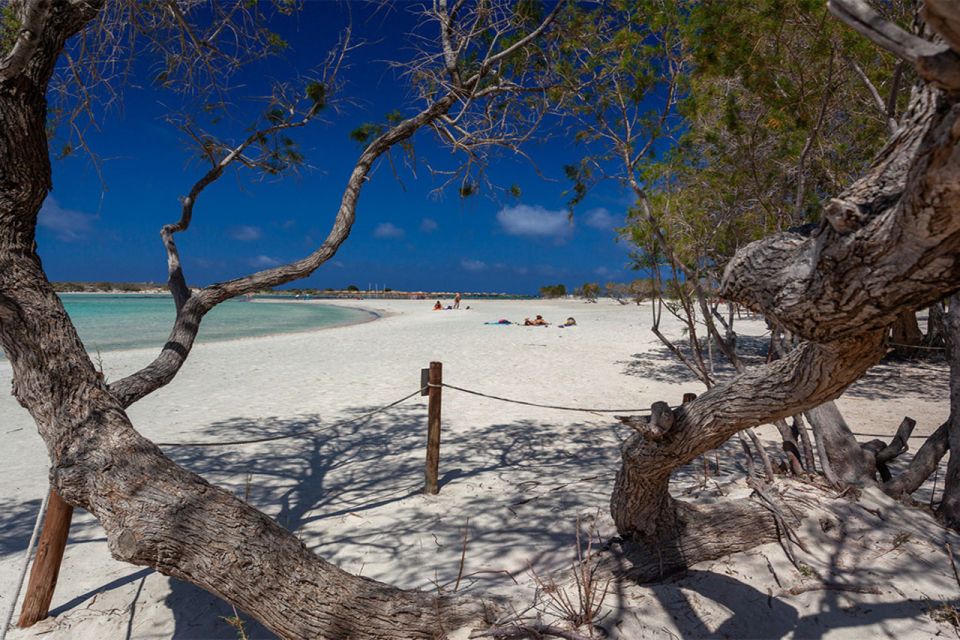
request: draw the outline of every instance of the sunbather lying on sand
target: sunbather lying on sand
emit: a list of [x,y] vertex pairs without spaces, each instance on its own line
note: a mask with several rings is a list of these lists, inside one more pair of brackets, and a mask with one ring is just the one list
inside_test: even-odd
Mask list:
[[529,318],[525,318],[524,322],[524,326],[547,326],[549,323],[543,319],[542,315],[537,315],[535,319],[531,321]]

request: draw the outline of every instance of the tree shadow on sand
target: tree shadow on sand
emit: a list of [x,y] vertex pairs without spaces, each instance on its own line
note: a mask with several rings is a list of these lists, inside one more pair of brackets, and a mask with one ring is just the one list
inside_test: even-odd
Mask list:
[[[176,461],[257,506],[302,539],[320,555],[350,571],[382,579],[384,571],[409,577],[397,586],[430,589],[456,579],[463,528],[468,521],[473,565],[496,565],[500,551],[480,552],[517,546],[531,549],[531,562],[562,556],[564,563],[575,538],[573,524],[580,511],[591,514],[607,502],[619,458],[619,428],[609,422],[558,425],[532,421],[496,424],[461,432],[443,432],[441,450],[441,496],[436,498],[422,496],[427,415],[423,404],[406,404],[380,415],[345,425],[329,427],[330,420],[311,414],[294,420],[237,418],[212,424],[190,435],[190,440],[233,439],[310,430],[312,436],[270,443],[220,448],[176,448],[168,452]],[[172,581],[167,603],[176,618],[176,638],[209,637],[211,618],[234,615],[229,605],[184,582]],[[442,566],[424,566],[426,544],[453,560]],[[464,587],[481,583],[493,574],[506,581],[502,572],[481,570],[464,579]],[[470,486],[455,501],[444,498],[457,485]],[[364,415],[373,407],[357,407],[342,417]],[[247,628],[252,637],[270,637],[266,630]],[[225,623],[221,630],[227,638],[233,632]],[[563,527],[544,525],[562,518]]]
[[[700,385],[699,379],[687,366],[682,363],[672,351],[665,346],[655,346],[642,353],[635,354],[628,360],[617,362],[623,366],[625,374],[659,382],[679,384],[690,383]],[[769,337],[739,336],[737,340],[737,353],[747,367],[764,364],[767,359],[769,344]],[[721,382],[729,379],[736,375],[736,370],[726,359],[718,349],[714,349],[714,357],[712,375],[716,380]],[[684,356],[693,361],[691,352],[686,342],[678,341],[675,345]],[[706,346],[704,347],[705,363],[709,369]]]
[[[346,570],[407,588],[449,589],[458,577],[465,529],[469,540],[460,591],[482,594],[511,586],[532,565],[541,574],[568,570],[576,545],[575,522],[597,522],[603,538],[614,536],[605,513],[620,457],[619,444],[633,432],[605,417],[577,423],[515,420],[443,431],[441,447],[441,495],[422,496],[427,411],[422,403],[409,402],[380,415],[339,426],[328,426],[336,420],[368,413],[373,407],[357,407],[336,417],[307,415],[292,419],[239,417],[209,425],[190,434],[189,440],[232,440],[309,430],[310,436],[265,443],[217,448],[174,448],[167,452],[179,463],[250,502],[303,539],[316,553]],[[737,613],[749,606],[766,606],[763,630],[775,636],[788,629],[804,629],[804,637],[819,637],[821,622],[803,619],[788,603],[770,604],[766,594],[728,575],[707,581],[712,572],[689,572],[696,580],[663,583],[651,589],[664,607],[688,618],[697,612],[694,603],[682,614],[684,593],[698,590],[733,613],[716,629],[706,620],[689,619],[680,628],[693,630],[686,637],[755,637],[758,629]],[[174,638],[236,638],[238,633],[223,620],[235,614],[231,606],[189,583],[172,580],[165,603],[175,618]],[[749,466],[739,444],[729,443],[717,454],[707,454],[710,478],[705,478],[702,458],[674,472],[678,484],[687,483],[691,499],[714,500],[723,494],[722,484],[744,474]],[[634,619],[642,609],[621,600],[604,624]],[[873,609],[875,617],[915,615],[916,603],[901,609],[883,604]],[[274,637],[241,611],[249,638]],[[719,458],[723,473],[717,478],[715,460]]]

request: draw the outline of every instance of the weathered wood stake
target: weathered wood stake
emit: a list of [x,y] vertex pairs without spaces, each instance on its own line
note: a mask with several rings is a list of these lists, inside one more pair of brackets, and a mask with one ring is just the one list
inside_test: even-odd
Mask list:
[[442,362],[431,362],[429,367],[428,410],[428,433],[425,474],[425,483],[424,494],[437,494],[439,490],[438,482],[440,445],[441,404]]
[[18,623],[18,627],[28,627],[47,617],[55,589],[72,519],[73,507],[67,503],[51,488],[42,531],[37,544],[37,549]]

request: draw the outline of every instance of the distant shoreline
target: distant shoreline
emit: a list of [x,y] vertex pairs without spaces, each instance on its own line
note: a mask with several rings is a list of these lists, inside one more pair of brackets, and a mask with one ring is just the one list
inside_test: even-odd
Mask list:
[[[253,297],[264,297],[322,299],[404,299],[421,300],[453,297],[459,292],[453,291],[347,290],[317,289],[308,287],[285,290],[269,290],[254,292]],[[154,283],[90,282],[67,282],[52,282],[55,291],[59,294],[141,295],[171,295],[165,285]],[[540,296],[529,294],[516,294],[501,292],[461,292],[460,296],[465,299],[534,299]]]

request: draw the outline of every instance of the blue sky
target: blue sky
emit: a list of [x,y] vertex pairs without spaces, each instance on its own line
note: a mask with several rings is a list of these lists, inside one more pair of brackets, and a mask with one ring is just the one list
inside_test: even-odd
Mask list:
[[[400,167],[398,180],[383,162],[361,192],[354,229],[336,256],[309,278],[289,286],[307,287],[383,286],[406,290],[449,290],[533,293],[543,284],[565,283],[570,289],[585,282],[628,281],[637,275],[627,269],[627,247],[615,240],[630,200],[619,186],[610,182],[597,187],[579,207],[572,222],[567,219],[563,165],[577,162],[582,152],[571,140],[559,136],[528,148],[542,175],[526,161],[507,157],[490,168],[490,178],[504,186],[518,184],[523,196],[459,198],[455,191],[433,193],[443,182],[420,165],[415,175]],[[291,45],[283,56],[247,69],[237,80],[236,102],[242,106],[244,97],[264,95],[269,79],[285,80],[321,62],[352,9],[354,37],[370,43],[352,53],[343,94],[355,103],[293,133],[310,166],[299,175],[276,181],[257,181],[249,172],[227,173],[200,196],[192,227],[177,238],[190,284],[203,285],[302,257],[314,249],[326,234],[360,148],[347,134],[354,128],[396,109],[406,116],[415,112],[405,87],[385,61],[401,59],[406,55],[404,34],[413,24],[402,3],[389,14],[363,15],[363,5],[308,1],[300,15],[276,23],[274,27]],[[37,240],[47,273],[52,280],[164,281],[166,261],[157,231],[180,215],[178,200],[202,174],[206,167],[191,159],[179,132],[162,119],[171,95],[149,87],[147,60],[139,60],[132,83],[124,88],[123,106],[108,113],[88,142],[102,160],[102,183],[90,159],[80,153],[54,162],[54,188],[42,209]],[[437,146],[429,131],[421,131],[414,140],[418,155],[435,163],[450,163],[450,152]],[[239,117],[235,125],[238,138],[247,124]]]

